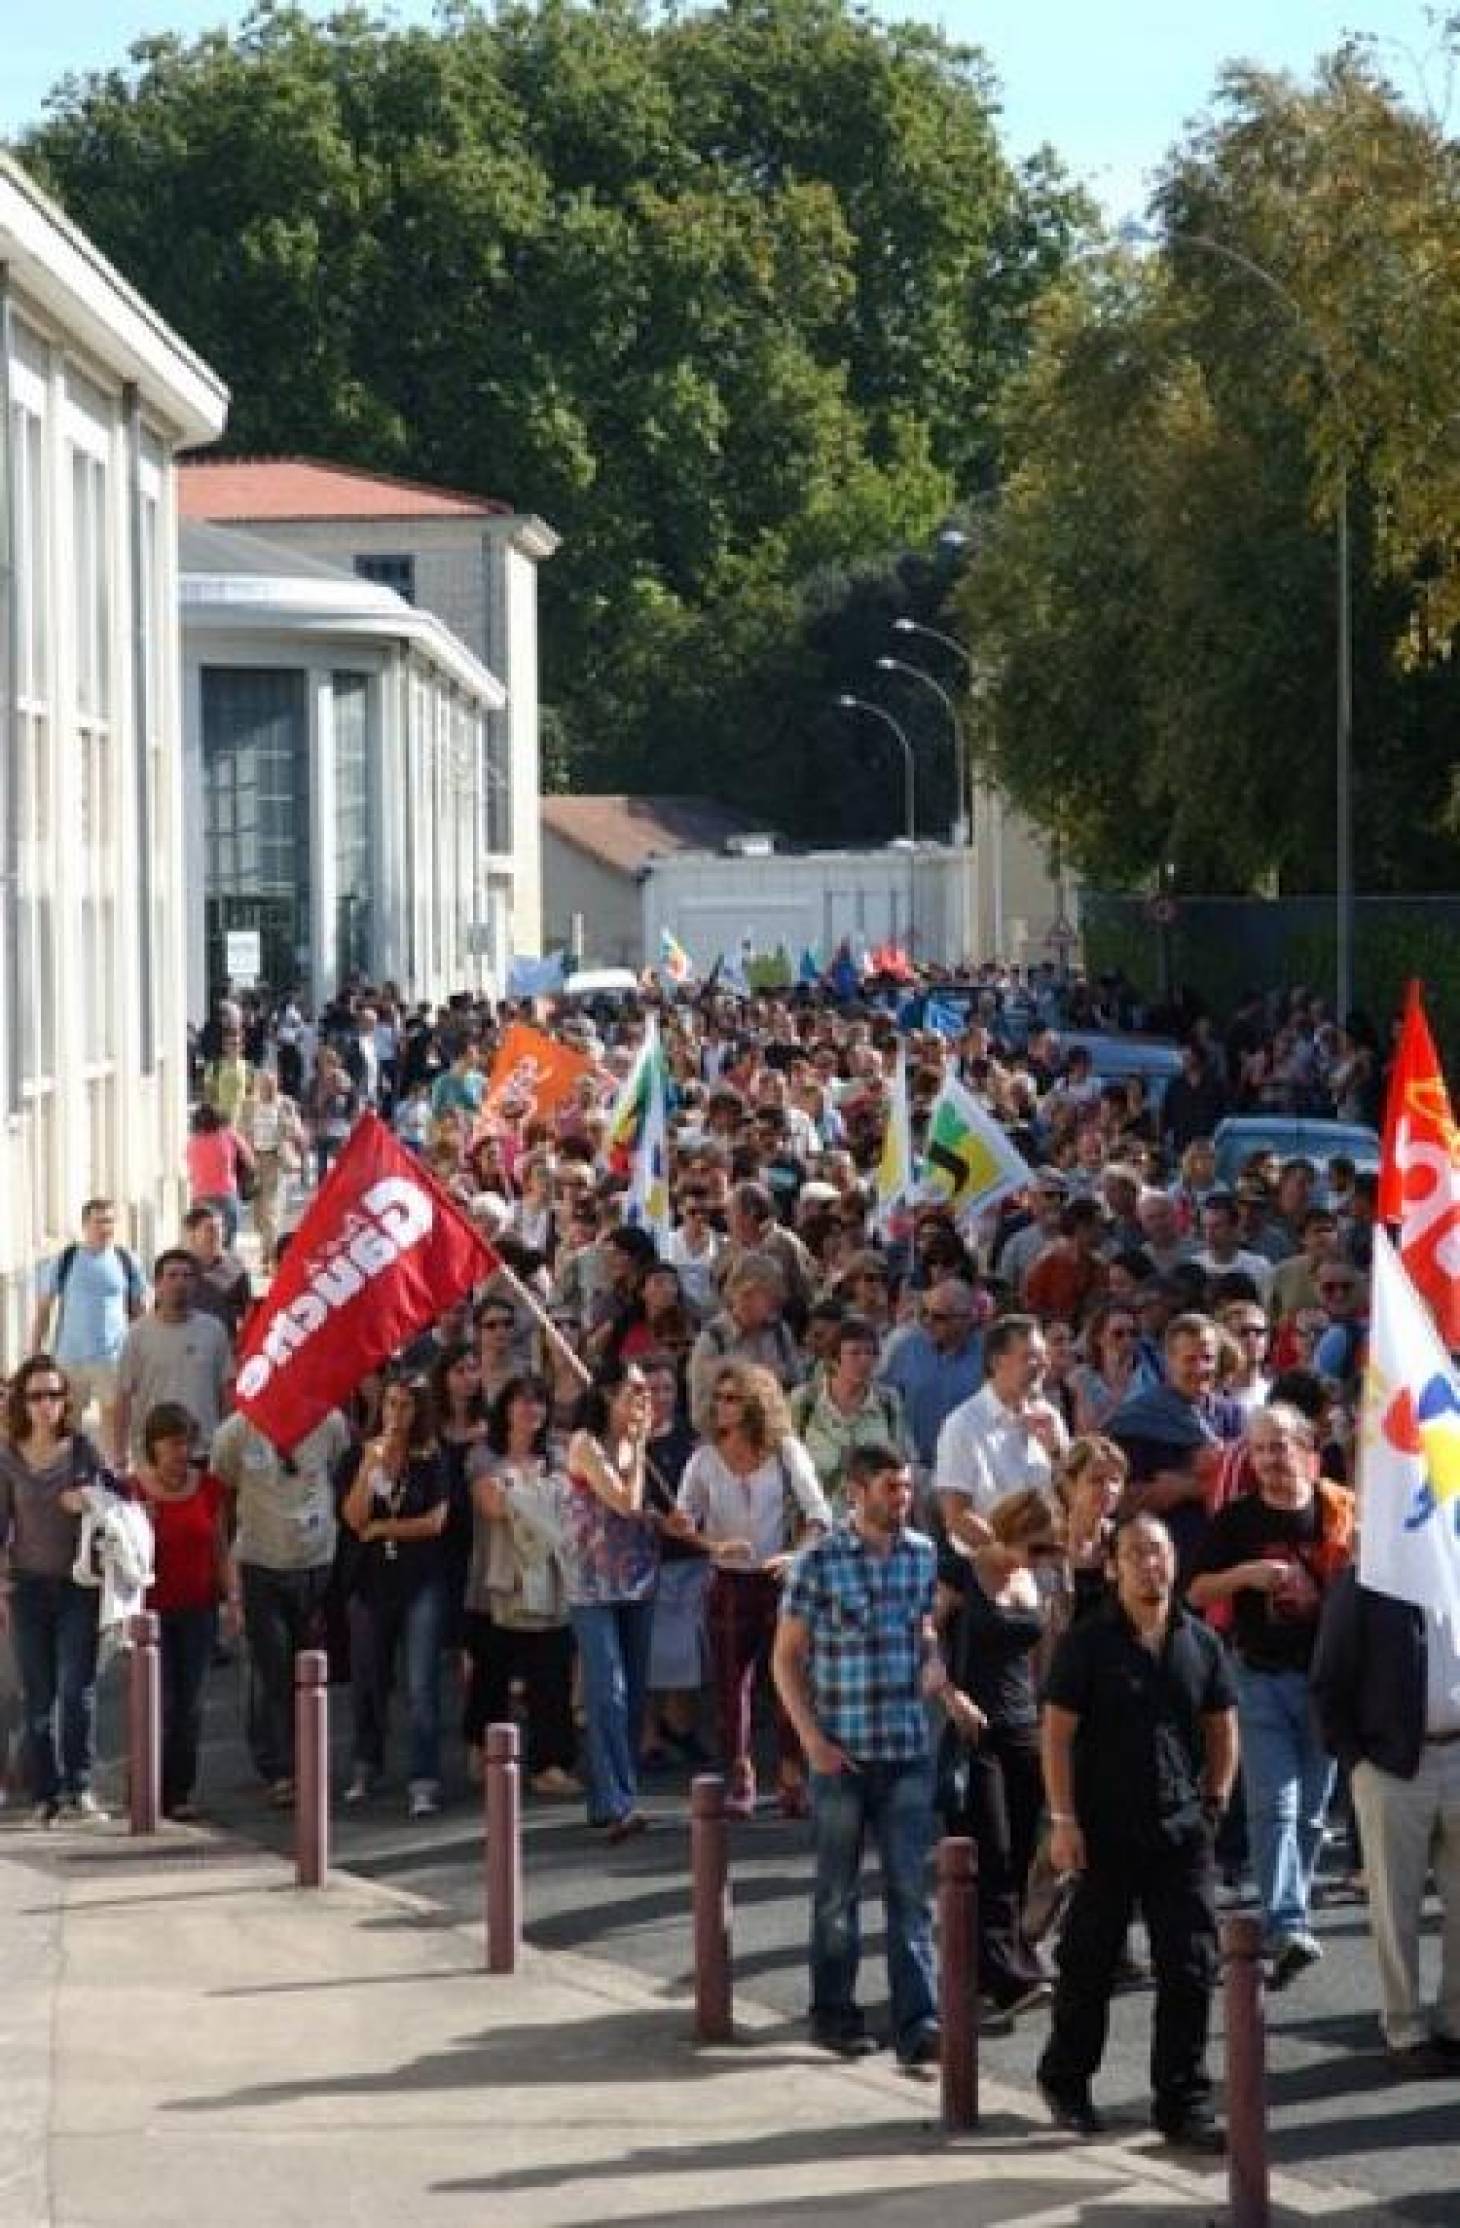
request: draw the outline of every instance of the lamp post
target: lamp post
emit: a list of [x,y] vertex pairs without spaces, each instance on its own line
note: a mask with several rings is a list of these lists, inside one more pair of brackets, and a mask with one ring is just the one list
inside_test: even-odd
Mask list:
[[1339,430],[1335,511],[1336,645],[1334,771],[1335,787],[1335,1016],[1342,1025],[1351,1007],[1353,987],[1353,916],[1352,713],[1353,691],[1352,606],[1349,502],[1349,433],[1343,385],[1327,346],[1303,306],[1284,283],[1247,253],[1213,237],[1198,233],[1156,234],[1138,224],[1122,227],[1122,238],[1131,243],[1163,247],[1169,252],[1189,247],[1226,261],[1257,282],[1284,307],[1306,340],[1327,381],[1333,399]]
[[932,675],[922,668],[883,654],[875,661],[879,670],[904,675],[922,684],[938,698],[949,718],[955,746],[955,808],[951,839],[956,847],[967,841],[966,796],[966,738],[952,697]]
[[840,709],[868,714],[881,722],[896,738],[904,757],[906,838],[908,846],[908,944],[911,957],[915,936],[916,874],[916,814],[915,757],[912,745],[904,729],[883,706],[844,692],[836,700]]
[[[971,958],[976,958],[982,908],[980,874],[983,858],[987,854],[992,915],[991,934],[995,957],[1001,957],[1004,949],[1003,816],[997,805],[997,792],[978,784],[964,737],[962,741],[962,772],[960,778],[959,816],[966,823],[972,872],[972,887],[969,898]],[[975,661],[966,646],[953,635],[902,615],[893,621],[893,631],[904,636],[928,639],[958,657],[972,686],[976,673]],[[985,808],[981,843],[979,802],[981,792]],[[921,668],[899,667],[903,670],[921,672]]]

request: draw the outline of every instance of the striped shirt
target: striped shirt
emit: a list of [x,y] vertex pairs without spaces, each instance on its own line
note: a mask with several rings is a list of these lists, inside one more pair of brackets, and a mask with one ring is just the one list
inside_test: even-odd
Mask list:
[[857,1761],[902,1761],[923,1758],[929,1751],[928,1720],[921,1693],[925,1623],[933,1611],[937,1555],[930,1539],[915,1531],[904,1531],[886,1555],[872,1552],[850,1524],[841,1524],[799,1554],[787,1584],[781,1614],[804,1622],[810,1635],[808,1674],[813,1709],[821,1731]]

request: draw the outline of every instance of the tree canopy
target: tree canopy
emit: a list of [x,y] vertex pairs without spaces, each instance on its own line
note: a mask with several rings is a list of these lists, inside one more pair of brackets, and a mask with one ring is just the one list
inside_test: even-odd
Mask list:
[[1057,814],[1074,856],[1097,875],[1131,883],[1168,863],[1186,888],[1331,888],[1333,872],[1337,566],[1335,523],[1342,468],[1352,531],[1356,863],[1362,885],[1381,890],[1454,884],[1456,682],[1447,658],[1460,612],[1460,441],[1452,374],[1460,315],[1460,159],[1438,123],[1406,107],[1359,46],[1325,63],[1312,87],[1242,68],[1226,74],[1213,113],[1172,156],[1155,198],[1164,244],[1153,258],[1114,243],[1079,263],[1039,311],[1031,358],[1006,387],[1001,415],[1004,496],[993,537],[965,587],[964,621],[986,660],[992,754],[1011,790],[1034,811]]
[[999,148],[993,89],[980,55],[921,27],[878,25],[844,0],[736,0],[668,15],[633,0],[523,0],[490,11],[455,5],[430,29],[395,29],[351,11],[320,25],[293,8],[260,7],[236,36],[144,40],[124,67],[64,83],[24,150],[71,213],[231,384],[230,450],[316,454],[487,492],[548,517],[565,542],[544,576],[544,678],[557,752],[579,785],[713,789],[820,832],[887,821],[874,787],[829,792],[787,766],[826,678],[813,637],[828,578],[924,542],[961,493],[993,471],[997,395],[1023,350],[1029,308],[1084,214],[1049,157],[1016,171]]

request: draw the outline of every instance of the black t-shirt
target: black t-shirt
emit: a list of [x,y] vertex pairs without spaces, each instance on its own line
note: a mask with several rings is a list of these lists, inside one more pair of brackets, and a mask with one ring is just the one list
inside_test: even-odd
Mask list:
[[[1213,1517],[1193,1575],[1222,1572],[1248,1561],[1273,1558],[1299,1564],[1321,1538],[1320,1510],[1316,1495],[1303,1510],[1272,1509],[1257,1493],[1248,1493],[1225,1506]],[[1232,1596],[1234,1648],[1245,1665],[1255,1671],[1308,1671],[1317,1635],[1319,1600],[1288,1606],[1283,1599],[1245,1588]]]
[[[351,1563],[350,1592],[372,1601],[384,1603],[405,1601],[427,1584],[441,1581],[445,1567],[442,1535],[409,1541],[356,1541]],[[409,1519],[426,1515],[450,1499],[447,1463],[439,1449],[411,1455],[399,1480],[380,1477],[371,1514],[382,1518]],[[367,1450],[357,1448],[342,1466],[341,1481],[347,1494]]]
[[1076,1814],[1090,1844],[1097,1849],[1152,1849],[1186,1842],[1201,1829],[1202,1718],[1235,1707],[1235,1690],[1226,1649],[1213,1631],[1179,1606],[1173,1610],[1162,1646],[1156,1652],[1143,1645],[1115,1597],[1070,1628],[1059,1643],[1046,1681],[1045,1700],[1079,1719],[1073,1747]]
[[1038,1723],[1038,1704],[1032,1657],[1043,1630],[1039,1611],[1004,1607],[986,1592],[970,1559],[944,1546],[939,1559],[939,1580],[960,1594],[960,1607],[951,1643],[951,1672],[956,1685],[978,1705],[995,1731],[1028,1731]]

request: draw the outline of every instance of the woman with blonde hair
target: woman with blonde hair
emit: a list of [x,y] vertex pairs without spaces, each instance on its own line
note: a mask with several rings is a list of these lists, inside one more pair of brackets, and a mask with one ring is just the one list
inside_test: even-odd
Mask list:
[[[731,1771],[727,1807],[737,1817],[754,1814],[757,1777],[751,1752],[754,1690],[758,1678],[767,1683],[784,1575],[796,1546],[829,1530],[832,1516],[806,1448],[793,1436],[786,1396],[770,1371],[752,1363],[727,1362],[713,1379],[710,1432],[684,1468],[676,1503],[718,1553],[707,1602],[707,1625],[723,1756]],[[787,1816],[804,1817],[807,1807],[802,1758],[789,1720],[772,1690],[778,1749],[781,1811]]]
[[294,1099],[281,1092],[275,1072],[261,1067],[254,1076],[253,1087],[242,1108],[237,1129],[252,1153],[254,1170],[253,1219],[260,1246],[262,1268],[273,1268],[281,1221],[281,1209],[289,1178],[302,1172],[306,1139],[302,1115]]
[[1055,1472],[1055,1492],[1061,1516],[1072,1622],[1103,1600],[1107,1591],[1107,1561],[1117,1512],[1129,1478],[1129,1463],[1122,1449],[1108,1436],[1089,1432],[1075,1439]]

